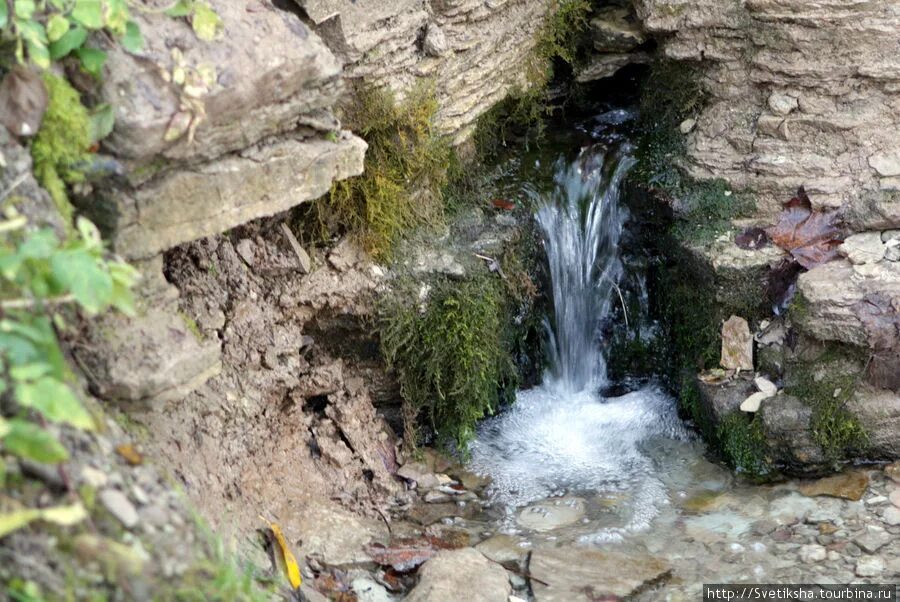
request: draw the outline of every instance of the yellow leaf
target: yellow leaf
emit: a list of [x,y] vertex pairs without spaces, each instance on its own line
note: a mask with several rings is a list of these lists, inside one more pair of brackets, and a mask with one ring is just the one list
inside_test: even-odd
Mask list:
[[39,519],[63,526],[69,526],[79,523],[88,516],[84,508],[80,503],[67,506],[61,506],[43,509],[24,509],[0,515],[0,538],[14,531],[24,527],[33,521]]
[[1,538],[12,532],[21,528],[40,517],[40,510],[32,509],[27,509],[4,514],[0,514],[0,538]]
[[279,566],[284,572],[294,591],[301,586],[302,581],[299,567],[278,524],[273,522],[267,522],[279,549],[274,551],[275,558]]

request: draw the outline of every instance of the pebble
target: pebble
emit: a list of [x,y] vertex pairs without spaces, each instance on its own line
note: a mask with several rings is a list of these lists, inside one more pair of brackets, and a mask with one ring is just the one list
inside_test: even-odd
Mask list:
[[900,508],[893,506],[889,506],[883,511],[882,516],[882,520],[891,526],[900,525]]
[[869,527],[866,532],[853,540],[854,543],[865,552],[871,554],[876,552],[885,545],[891,541],[892,536],[883,530]]
[[887,497],[880,495],[867,499],[865,503],[868,505],[879,505],[884,503],[888,501]]
[[106,473],[90,466],[84,466],[81,471],[81,481],[85,484],[96,489],[99,489],[103,487],[107,484],[108,480]]
[[855,574],[860,577],[875,577],[881,575],[885,568],[883,560],[877,556],[868,556],[862,558],[856,563]]
[[128,529],[135,527],[139,521],[138,513],[133,505],[123,493],[114,489],[104,489],[99,495],[99,499],[105,508]]
[[897,507],[900,507],[900,487],[891,492],[889,499],[892,504]]
[[801,561],[808,564],[811,563],[819,562],[826,559],[827,555],[827,551],[823,546],[814,544],[810,545],[806,545],[802,546],[799,553]]
[[150,503],[149,496],[145,493],[143,489],[137,485],[132,486],[132,494],[137,503],[141,505],[146,505]]

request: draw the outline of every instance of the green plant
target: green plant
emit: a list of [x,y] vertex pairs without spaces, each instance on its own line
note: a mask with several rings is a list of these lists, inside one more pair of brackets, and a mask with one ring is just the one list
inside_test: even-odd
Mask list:
[[71,225],[73,211],[67,195],[67,186],[84,181],[84,174],[77,168],[90,160],[88,149],[91,144],[91,120],[87,110],[82,104],[78,93],[65,79],[47,72],[42,77],[48,91],[49,102],[40,128],[31,145],[34,174],[40,184],[49,192],[66,224]]
[[368,89],[359,92],[354,106],[348,110],[347,123],[364,138],[368,144],[364,175],[334,183],[330,193],[314,204],[320,229],[325,233],[344,230],[356,233],[369,253],[378,258],[388,258],[393,247],[407,231],[424,224],[437,224],[443,221],[442,193],[452,152],[448,143],[435,129],[433,119],[438,107],[431,87],[419,86],[400,104],[389,91]]
[[503,343],[503,299],[499,279],[487,273],[461,281],[441,280],[435,283],[425,301],[420,301],[412,283],[398,287],[397,292],[384,301],[380,313],[380,332],[382,351],[389,366],[397,373],[407,411],[407,441],[413,446],[417,440],[415,418],[423,412],[440,439],[454,441],[461,450],[473,436],[476,422],[487,414],[493,413],[502,399],[501,391],[514,388],[516,381],[514,364]]
[[99,76],[106,59],[106,53],[101,50],[84,46],[91,31],[103,31],[119,40],[123,47],[130,52],[139,52],[144,44],[138,24],[130,18],[130,8],[127,0],[31,0],[16,0],[9,3],[0,3],[0,27],[11,31],[15,43],[17,60],[21,63],[28,61],[43,69],[48,69],[52,60],[59,60],[71,54],[75,55],[87,73]]
[[574,64],[576,60],[579,42],[588,25],[590,15],[593,9],[591,2],[587,0],[555,0],[539,32],[535,52],[537,58],[547,64],[557,57],[569,64]]
[[5,414],[0,416],[0,445],[6,452],[22,458],[44,463],[57,463],[68,459],[67,450],[41,425],[46,422],[65,424],[76,428],[89,430],[94,428],[94,422],[68,383],[71,377],[58,342],[56,331],[64,327],[63,309],[75,305],[89,314],[96,314],[111,306],[130,315],[134,309],[130,288],[137,278],[135,270],[126,264],[111,260],[107,257],[98,231],[87,219],[77,219],[77,235],[62,243],[51,229],[27,231],[25,218],[9,207],[4,221],[0,222],[0,368],[4,373],[0,391],[9,391],[12,403]]

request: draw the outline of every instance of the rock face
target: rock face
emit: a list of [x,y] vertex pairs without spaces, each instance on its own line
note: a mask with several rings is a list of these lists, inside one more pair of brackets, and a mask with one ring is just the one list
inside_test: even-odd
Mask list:
[[866,2],[811,2],[807,0],[749,0],[745,2],[724,2],[717,0],[637,0],[636,9],[645,29],[662,39],[662,52],[675,60],[699,61],[710,100],[688,141],[689,170],[699,178],[723,177],[736,188],[754,190],[761,211],[772,214],[803,185],[816,206],[850,207],[856,230],[887,227],[900,221],[900,141],[895,134],[900,124],[900,95],[897,90],[900,68],[894,49],[900,39],[900,17],[892,0],[874,0]]
[[388,86],[401,96],[426,78],[433,81],[439,108],[436,119],[439,130],[452,136],[456,144],[466,140],[473,130],[475,120],[516,86],[527,86],[527,66],[538,30],[551,3],[545,0],[508,0],[501,2],[483,2],[475,0],[443,0],[432,2],[417,0],[361,0],[351,3],[340,0],[292,0],[298,4],[318,34],[345,65],[344,70],[348,79],[376,87]]

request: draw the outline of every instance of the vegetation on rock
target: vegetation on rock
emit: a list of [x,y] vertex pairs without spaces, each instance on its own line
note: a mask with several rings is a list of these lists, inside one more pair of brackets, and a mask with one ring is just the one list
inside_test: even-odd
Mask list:
[[357,234],[367,251],[377,258],[389,258],[393,247],[405,233],[419,226],[440,224],[443,219],[442,188],[447,180],[447,167],[453,154],[446,140],[437,133],[433,121],[437,106],[433,90],[426,86],[420,86],[401,102],[396,102],[393,94],[386,90],[367,89],[359,91],[354,106],[347,111],[347,124],[368,142],[364,175],[334,183],[329,194],[314,203],[314,210],[322,234],[349,231]]

